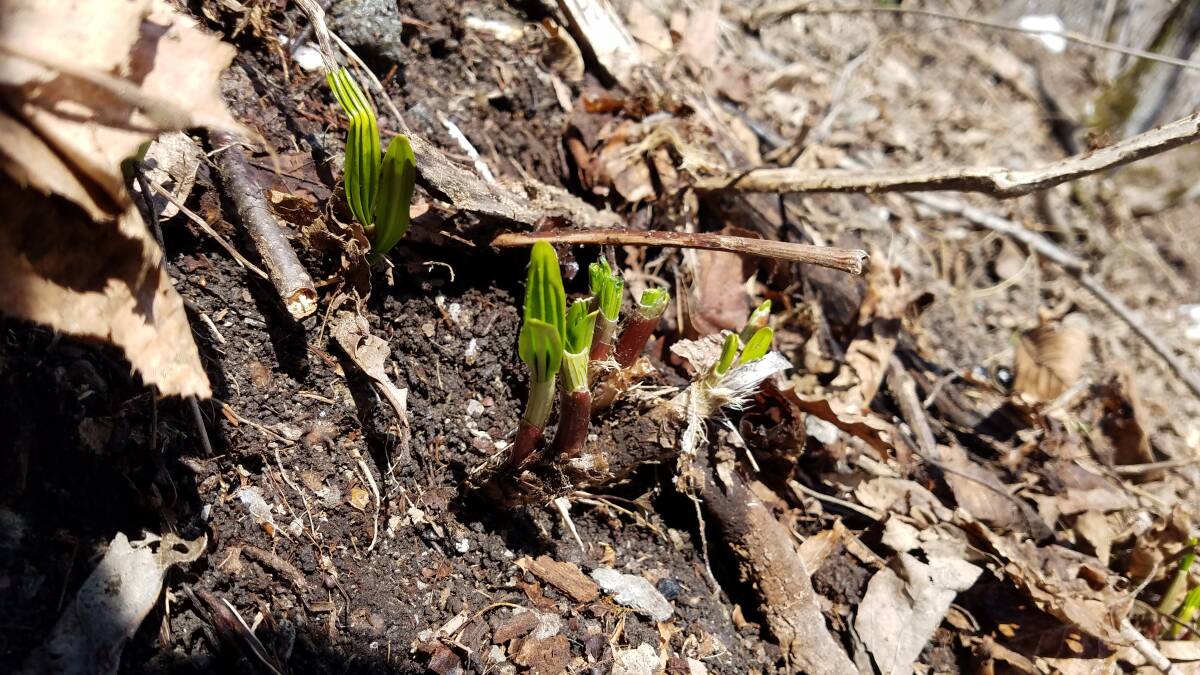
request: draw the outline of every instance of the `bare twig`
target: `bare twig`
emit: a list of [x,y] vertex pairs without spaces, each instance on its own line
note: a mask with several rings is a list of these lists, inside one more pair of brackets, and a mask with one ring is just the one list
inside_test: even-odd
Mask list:
[[269,272],[269,277],[290,315],[297,320],[310,315],[316,310],[317,294],[312,279],[300,262],[265,198],[259,185],[252,175],[236,139],[224,132],[214,131],[209,133],[213,147],[229,146],[216,157],[226,195],[236,207],[241,220]]
[[1100,149],[1076,155],[1028,170],[1017,170],[1001,167],[963,167],[944,169],[881,170],[809,169],[796,167],[752,169],[736,175],[711,177],[698,180],[693,186],[700,190],[717,191],[803,193],[822,192],[895,192],[940,191],[979,192],[999,198],[1009,198],[1027,194],[1155,155],[1200,139],[1200,112]]
[[498,248],[530,246],[539,241],[567,244],[656,246],[717,250],[817,265],[860,276],[868,265],[869,257],[866,251],[715,234],[665,231],[638,231],[607,229],[591,230],[548,230],[532,233],[504,233],[490,243]]
[[1141,464],[1119,465],[1115,465],[1111,467],[1114,473],[1122,476],[1142,474],[1167,469],[1172,469],[1190,466],[1196,464],[1200,464],[1200,457],[1190,457],[1186,458],[1178,458],[1156,462]]
[[1168,675],[1178,672],[1168,658],[1158,649],[1157,645],[1146,637],[1134,627],[1127,617],[1120,623],[1120,633],[1123,638],[1129,641],[1134,648],[1153,666]]
[[813,7],[805,0],[789,0],[783,3],[766,7],[754,13],[751,22],[755,25],[761,25],[765,22],[777,20],[789,15],[799,13],[814,15],[825,14],[880,13],[904,14],[951,21],[992,29],[1038,36],[1054,36],[1069,42],[1189,69],[1200,69],[1200,62],[1189,61],[1089,37],[1076,32],[1026,27],[920,8],[883,5],[852,7]]

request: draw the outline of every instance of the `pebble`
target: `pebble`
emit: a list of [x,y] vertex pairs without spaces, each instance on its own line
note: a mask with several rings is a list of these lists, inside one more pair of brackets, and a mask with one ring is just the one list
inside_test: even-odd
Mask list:
[[673,613],[673,608],[670,603],[651,583],[641,576],[622,573],[614,569],[602,567],[594,570],[590,575],[605,592],[613,596],[617,603],[644,614],[657,621],[665,621],[670,619]]

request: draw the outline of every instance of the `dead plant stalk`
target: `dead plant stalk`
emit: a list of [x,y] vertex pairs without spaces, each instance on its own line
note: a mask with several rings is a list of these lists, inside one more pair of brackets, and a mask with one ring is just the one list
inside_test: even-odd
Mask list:
[[539,241],[558,244],[656,246],[663,247],[690,248],[723,251],[816,265],[856,275],[862,275],[869,261],[868,253],[863,250],[819,246],[716,234],[661,231],[638,231],[607,229],[591,230],[548,230],[531,233],[504,233],[490,243],[499,248],[529,246]]

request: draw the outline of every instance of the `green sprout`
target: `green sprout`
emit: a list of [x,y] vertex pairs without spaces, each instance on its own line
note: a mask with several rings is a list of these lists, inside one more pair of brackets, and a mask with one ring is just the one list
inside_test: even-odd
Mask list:
[[409,213],[416,176],[415,158],[407,137],[400,135],[393,137],[381,161],[381,146],[377,118],[360,89],[346,70],[342,68],[327,75],[327,81],[338,103],[349,119],[349,130],[346,141],[345,174],[345,192],[351,213],[363,226],[372,245],[372,255],[377,258],[390,250],[406,233],[410,225]]
[[739,345],[739,337],[729,332],[726,336],[722,349],[721,354],[713,368],[713,374],[715,379],[719,379],[725,375],[731,367],[738,353]]
[[564,346],[567,341],[565,309],[565,297],[557,255],[552,246],[545,242],[537,242],[532,249],[524,303],[523,322],[518,341],[519,358],[528,366],[531,375],[528,401],[510,457],[510,463],[516,465],[521,463],[534,451],[551,412],[556,378],[562,363]]
[[771,308],[771,301],[768,299],[759,305],[751,314],[739,335],[739,338],[743,344],[747,344],[756,331],[768,325],[768,320]]
[[588,391],[588,364],[595,326],[600,310],[589,311],[589,303],[586,299],[575,300],[566,314],[565,342],[563,353],[563,386],[568,391]]
[[589,289],[596,301],[599,314],[596,322],[590,357],[592,361],[605,361],[612,352],[624,287],[623,280],[609,265],[606,259],[602,258],[589,266]]
[[1200,609],[1200,586],[1192,588],[1187,594],[1175,617],[1179,623],[1173,623],[1170,629],[1169,636],[1172,639],[1178,639],[1184,628],[1183,624],[1189,626],[1198,609]]
[[748,341],[742,351],[738,361],[738,365],[743,365],[761,359],[770,351],[773,338],[773,329],[764,326],[756,331]]
[[1187,589],[1187,583],[1190,571],[1196,559],[1196,547],[1200,542],[1200,538],[1189,538],[1187,546],[1184,550],[1175,574],[1167,589],[1164,593],[1157,609],[1163,614],[1170,614],[1177,609]]
[[592,398],[588,381],[588,366],[595,324],[600,310],[590,310],[589,300],[577,300],[571,305],[566,318],[566,337],[563,356],[563,387],[558,424],[553,442],[554,455],[568,459],[579,456],[585,448],[592,407]]

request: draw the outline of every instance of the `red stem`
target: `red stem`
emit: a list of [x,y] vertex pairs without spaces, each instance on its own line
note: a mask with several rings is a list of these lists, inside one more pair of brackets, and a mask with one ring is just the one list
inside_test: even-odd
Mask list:
[[628,368],[633,364],[644,349],[650,337],[659,323],[660,317],[650,319],[636,313],[629,321],[617,342],[615,359],[622,369]]
[[592,397],[589,391],[573,392],[563,391],[561,399],[559,424],[553,442],[553,451],[555,456],[567,459],[578,457],[582,452],[586,444],[590,418]]
[[506,470],[513,470],[521,467],[535,451],[542,437],[543,428],[531,424],[522,419],[519,426],[515,439],[505,466]]

